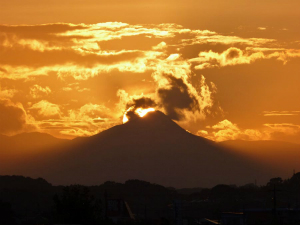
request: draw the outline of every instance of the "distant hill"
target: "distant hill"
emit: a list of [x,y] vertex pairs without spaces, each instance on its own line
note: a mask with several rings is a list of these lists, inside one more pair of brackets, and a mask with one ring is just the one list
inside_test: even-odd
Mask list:
[[27,190],[33,191],[38,189],[40,190],[44,189],[48,189],[52,187],[52,185],[45,180],[41,178],[33,179],[29,177],[19,176],[0,176],[0,190],[2,189]]
[[67,140],[63,139],[56,138],[48,134],[44,133],[34,132],[30,132],[32,133],[23,133],[12,136],[11,137],[3,135],[0,135],[0,147],[2,151],[5,150],[20,150],[24,151],[25,150],[32,150],[40,148],[44,149],[53,147],[53,146],[61,144],[67,142]]
[[[273,175],[278,176],[276,165],[265,164],[264,160],[259,160],[240,153],[237,149],[223,143],[219,144],[187,132],[160,111],[154,111],[141,118],[137,118],[121,125],[116,126],[91,137],[76,139],[59,143],[48,149],[38,148],[34,157],[27,157],[16,160],[17,156],[1,160],[8,162],[4,170],[0,168],[1,174],[15,174],[36,177],[42,177],[48,180],[53,184],[72,184],[76,183],[88,185],[95,185],[110,180],[118,182],[123,182],[130,179],[146,180],[155,183],[178,188],[191,187],[211,187],[217,184],[234,184],[241,185],[253,182],[256,178],[259,182],[266,183]],[[286,159],[290,157],[287,153]]]
[[231,141],[224,141],[219,144],[224,147],[230,152],[234,154],[246,157],[261,164],[265,165],[265,168],[272,168],[272,172],[271,177],[276,176],[280,176],[284,178],[292,175],[294,170],[299,173],[300,169],[300,145],[292,143],[287,142],[275,141],[250,141],[235,140]]
[[[50,159],[58,156],[57,151],[67,144],[70,140],[60,139],[56,138],[48,134],[42,133],[35,132],[31,133],[24,133],[9,137],[10,136],[0,135],[0,175],[30,175],[30,173],[27,174],[29,168],[34,169],[35,165],[43,162],[48,160],[44,159],[46,158]],[[26,166],[27,169],[23,170]]]

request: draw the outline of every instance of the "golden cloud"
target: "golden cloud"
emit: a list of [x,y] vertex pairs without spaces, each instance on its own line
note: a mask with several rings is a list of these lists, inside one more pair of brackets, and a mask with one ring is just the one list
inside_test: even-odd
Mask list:
[[[273,58],[284,62],[285,63],[291,58],[300,57],[300,50],[282,50],[281,52],[275,51],[277,52],[267,52],[270,51],[274,51],[274,49],[270,49],[252,48],[250,52],[247,50],[243,51],[239,48],[231,47],[221,53],[213,52],[214,51],[200,52],[199,57],[191,59],[189,61],[196,64],[195,67],[196,70],[200,70],[208,68],[231,66],[243,64],[249,64],[254,62],[260,59],[271,59]],[[252,50],[261,50],[254,53]]]
[[270,140],[274,139],[275,136],[278,140],[278,135],[293,136],[300,136],[300,125],[293,124],[289,123],[273,124],[264,124],[264,127],[260,129],[242,129],[236,124],[226,119],[212,126],[208,126],[206,130],[198,130],[197,135],[219,142],[230,140],[248,140],[252,141],[259,140]]
[[40,98],[45,95],[47,95],[51,93],[51,89],[48,86],[44,87],[44,88],[36,84],[31,87],[30,88],[30,95],[34,98]]
[[69,110],[69,116],[64,118],[66,119],[64,120],[76,121],[74,120],[83,121],[91,121],[89,122],[95,121],[93,122],[103,121],[107,120],[107,119],[112,117],[112,113],[110,109],[103,105],[101,105],[89,103],[84,105],[78,110]]
[[[30,109],[32,114],[32,115],[39,119],[36,123],[38,125],[41,132],[49,132],[56,136],[62,136],[66,138],[72,138],[78,136],[90,136],[119,123],[120,123],[120,120],[110,109],[103,105],[94,104],[90,103],[84,105],[77,109],[72,109],[68,110],[64,113],[62,112],[61,107],[55,104],[43,100],[33,105]],[[36,112],[31,110],[37,110]]]
[[[34,76],[45,75],[55,72],[59,77],[72,76],[76,78],[85,80],[116,69],[122,72],[128,72],[143,73],[148,70],[154,71],[158,68],[162,61],[169,61],[176,60],[180,57],[180,53],[170,53],[168,57],[163,58],[169,46],[165,40],[172,40],[171,47],[177,47],[177,50],[187,45],[221,44],[225,45],[234,44],[242,44],[248,46],[247,48],[254,48],[243,51],[237,48],[229,48],[225,52],[221,53],[210,51],[204,52],[200,52],[198,58],[191,59],[188,61],[198,64],[195,68],[200,69],[222,66],[242,64],[248,64],[253,62],[258,59],[276,58],[285,62],[292,57],[299,57],[299,50],[288,49],[265,54],[264,51],[257,51],[258,48],[272,49],[272,47],[263,47],[267,44],[272,44],[278,48],[278,43],[274,39],[251,38],[242,38],[234,36],[224,36],[212,31],[204,30],[196,30],[186,29],[179,25],[175,24],[143,25],[131,25],[126,23],[114,22],[106,22],[108,23],[90,24],[49,24],[29,26],[14,26],[4,25],[0,26],[0,49],[5,50],[6,54],[0,57],[0,78],[22,79]],[[147,43],[147,39],[165,39],[146,51],[142,51],[137,49],[123,50],[101,50],[102,44],[110,40],[121,39],[125,37],[140,37],[142,42]]]
[[33,104],[30,108],[31,114],[32,114],[35,116],[33,117],[45,119],[46,118],[51,118],[56,119],[61,118],[62,113],[59,105],[49,102],[46,100],[42,100],[37,103]]
[[18,91],[19,90],[11,89],[2,89],[0,85],[0,98],[6,98],[11,99]]
[[[218,104],[216,97],[217,88],[208,76],[199,73],[200,69],[247,64],[251,64],[258,60],[269,59],[276,59],[286,63],[293,58],[300,57],[300,49],[289,49],[286,44],[273,39],[255,38],[245,38],[229,35],[222,35],[216,32],[207,30],[186,29],[178,24],[152,24],[134,25],[117,22],[94,24],[50,24],[27,26],[16,26],[4,25],[0,26],[0,50],[5,53],[0,56],[0,79],[7,81],[10,85],[5,89],[0,90],[0,97],[17,98],[25,105],[30,101],[35,103],[27,107],[27,119],[31,116],[37,120],[32,122],[37,124],[44,130],[55,129],[62,134],[75,136],[93,134],[114,124],[121,122],[120,117],[129,104],[140,98],[150,98],[157,104],[156,108],[166,113],[183,124],[194,123],[219,113],[222,114],[222,109]],[[248,129],[240,129],[236,124],[217,130],[200,131],[215,140],[238,137],[251,139],[268,138],[270,133]],[[24,81],[23,89],[17,91],[29,93],[23,96],[16,95],[15,84],[19,84]],[[96,90],[96,84],[105,86],[101,82],[107,82],[109,91]],[[195,59],[195,52],[200,54]],[[130,87],[132,80],[136,83]],[[142,79],[146,81],[141,86]],[[100,95],[101,100],[97,99]]]
[[263,114],[265,116],[296,116],[300,115],[300,111],[264,111]]
[[198,130],[197,135],[219,142],[221,141],[232,140],[238,140],[236,139],[245,140],[270,140],[271,138],[270,134],[268,133],[253,129],[240,129],[237,124],[235,124],[230,121],[226,119],[222,121],[211,127],[208,127],[210,131],[204,130]]

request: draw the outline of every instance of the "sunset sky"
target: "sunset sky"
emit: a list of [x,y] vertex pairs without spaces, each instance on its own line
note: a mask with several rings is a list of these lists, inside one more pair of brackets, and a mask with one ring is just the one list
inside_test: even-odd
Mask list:
[[0,134],[13,135],[18,133],[35,131],[48,133],[57,137],[70,139],[79,136],[90,136],[122,122],[124,112],[131,106],[139,104],[146,108],[151,107],[164,112],[181,126],[190,132],[217,141],[238,139],[249,140],[279,140],[300,143],[300,0],[188,0],[184,1],[174,0],[51,0],[0,0]]

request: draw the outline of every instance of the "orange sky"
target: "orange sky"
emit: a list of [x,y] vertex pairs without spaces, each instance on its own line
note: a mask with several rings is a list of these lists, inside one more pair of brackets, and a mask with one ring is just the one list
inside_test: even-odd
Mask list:
[[95,134],[114,125],[122,123],[123,112],[141,98],[151,99],[156,108],[168,114],[183,127],[193,133],[218,141],[233,139],[258,140],[282,140],[300,143],[300,38],[300,2],[296,0],[279,0],[211,1],[197,0],[177,1],[148,1],[128,0],[100,1],[96,0],[42,1],[0,0],[0,104],[0,134],[11,135],[26,131],[37,131],[50,133],[58,137],[71,138]]

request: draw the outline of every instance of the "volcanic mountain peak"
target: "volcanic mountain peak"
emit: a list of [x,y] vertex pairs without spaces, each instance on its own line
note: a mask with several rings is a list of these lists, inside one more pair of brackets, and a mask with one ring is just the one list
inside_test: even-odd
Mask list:
[[142,127],[161,128],[174,128],[183,130],[182,128],[173,121],[166,115],[163,112],[159,111],[148,112],[144,117],[136,117],[130,120],[128,123],[127,123],[123,125],[127,125],[129,127],[135,128]]
[[173,121],[166,115],[160,111],[156,111],[152,112],[148,112],[145,116],[141,117],[135,117],[130,119],[127,123],[120,125],[115,126],[104,131],[92,137],[95,141],[96,138],[99,142],[99,139],[125,139],[129,141],[129,139],[135,140],[140,139],[147,140],[145,139],[157,138],[161,139],[168,138],[174,138],[180,136],[194,136],[186,131]]

